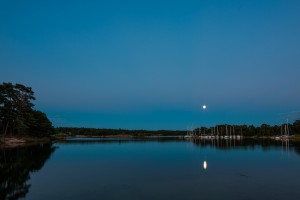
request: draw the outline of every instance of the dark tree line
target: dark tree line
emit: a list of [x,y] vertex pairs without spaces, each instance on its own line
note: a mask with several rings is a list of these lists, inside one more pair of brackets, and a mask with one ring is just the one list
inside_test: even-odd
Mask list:
[[66,127],[57,127],[56,130],[57,133],[61,133],[71,135],[77,135],[94,136],[123,135],[128,135],[136,137],[151,136],[155,135],[166,136],[185,135],[187,131],[179,131],[159,130],[155,131],[147,130],[136,130],[116,129],[107,129],[87,128]]
[[[224,124],[222,125],[218,125],[214,127],[203,127],[188,131],[190,133],[198,135],[204,134],[209,135],[213,134],[223,136],[231,134],[231,135],[251,136],[267,137],[279,135],[284,131],[285,123],[281,126],[276,125],[272,126],[271,125],[263,124],[261,126],[247,125],[234,125]],[[57,127],[56,130],[57,133],[61,133],[69,135],[99,136],[127,135],[136,137],[151,136],[182,136],[187,134],[187,131],[183,131],[179,130],[178,131],[164,130],[150,131],[152,130],[137,130],[115,129],[107,129],[87,128],[65,127]],[[300,120],[296,120],[293,124],[288,124],[289,134],[292,135],[300,135]]]
[[294,123],[290,124],[275,125],[273,126],[267,124],[263,124],[259,126],[249,125],[232,125],[228,124],[218,125],[214,127],[208,127],[210,128],[204,127],[198,128],[194,130],[193,130],[195,134],[202,134],[204,133],[209,135],[213,133],[216,134],[224,136],[229,134],[233,135],[254,136],[259,136],[264,137],[274,136],[278,135],[283,134],[288,131],[289,135],[300,135],[300,120],[296,120]]
[[10,135],[33,134],[48,134],[53,133],[54,130],[51,123],[47,117],[45,113],[35,110],[32,101],[35,100],[34,93],[31,87],[27,87],[21,84],[4,83],[5,82],[0,85],[0,134],[5,135]]

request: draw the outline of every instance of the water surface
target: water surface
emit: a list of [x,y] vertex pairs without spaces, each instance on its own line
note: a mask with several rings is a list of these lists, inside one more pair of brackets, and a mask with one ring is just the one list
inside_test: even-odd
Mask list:
[[35,200],[70,199],[75,200],[92,199],[123,199],[127,200],[154,199],[264,199],[299,199],[300,195],[299,187],[300,183],[300,147],[298,143],[266,140],[262,141],[253,140],[231,141],[227,140],[217,141],[194,141],[165,138],[163,139],[134,140],[126,139],[75,139],[59,143],[14,149],[2,149],[1,162],[1,199],[17,199],[22,196],[26,199]]

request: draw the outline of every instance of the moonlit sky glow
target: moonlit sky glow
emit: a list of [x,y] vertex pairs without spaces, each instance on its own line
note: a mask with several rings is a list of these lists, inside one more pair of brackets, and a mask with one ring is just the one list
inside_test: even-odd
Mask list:
[[[283,120],[278,113],[300,110],[300,94],[299,90],[300,80],[300,0],[254,0],[248,1],[230,0],[226,1],[220,0],[195,1],[189,0],[159,0],[129,1],[113,0],[87,1],[79,0],[71,1],[45,0],[11,1],[5,0],[0,2],[0,82],[22,83],[33,88],[36,97],[35,106],[46,113],[55,126],[143,129],[184,129],[189,125],[209,125],[225,123],[238,124],[280,124]],[[204,113],[201,107],[205,101],[210,107]]]

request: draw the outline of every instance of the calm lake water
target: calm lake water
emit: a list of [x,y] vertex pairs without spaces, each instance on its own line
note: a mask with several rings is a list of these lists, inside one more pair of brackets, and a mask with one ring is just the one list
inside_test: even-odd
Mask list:
[[63,142],[11,149],[1,149],[0,162],[0,199],[17,199],[22,198],[33,200],[83,200],[87,199],[91,200],[108,199],[140,200],[169,199],[177,200],[188,199],[244,199],[270,199],[274,200],[279,199],[300,200],[300,145],[294,142],[286,142],[266,140],[218,141],[192,141],[167,138],[163,139],[134,140],[126,139],[75,139]]

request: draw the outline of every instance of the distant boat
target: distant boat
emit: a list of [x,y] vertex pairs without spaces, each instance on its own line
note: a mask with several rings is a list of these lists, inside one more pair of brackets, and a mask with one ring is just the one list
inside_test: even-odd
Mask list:
[[275,139],[278,140],[289,140],[290,137],[288,123],[288,119],[287,118],[287,123],[283,125],[285,126],[283,127],[281,123],[281,134],[280,136],[276,136]]
[[288,135],[283,135],[279,137],[281,138],[279,139],[283,140],[287,140],[291,137]]
[[191,128],[187,130],[187,135],[184,136],[184,138],[189,139],[189,138],[193,138],[195,134],[194,133],[193,127],[191,127]]

